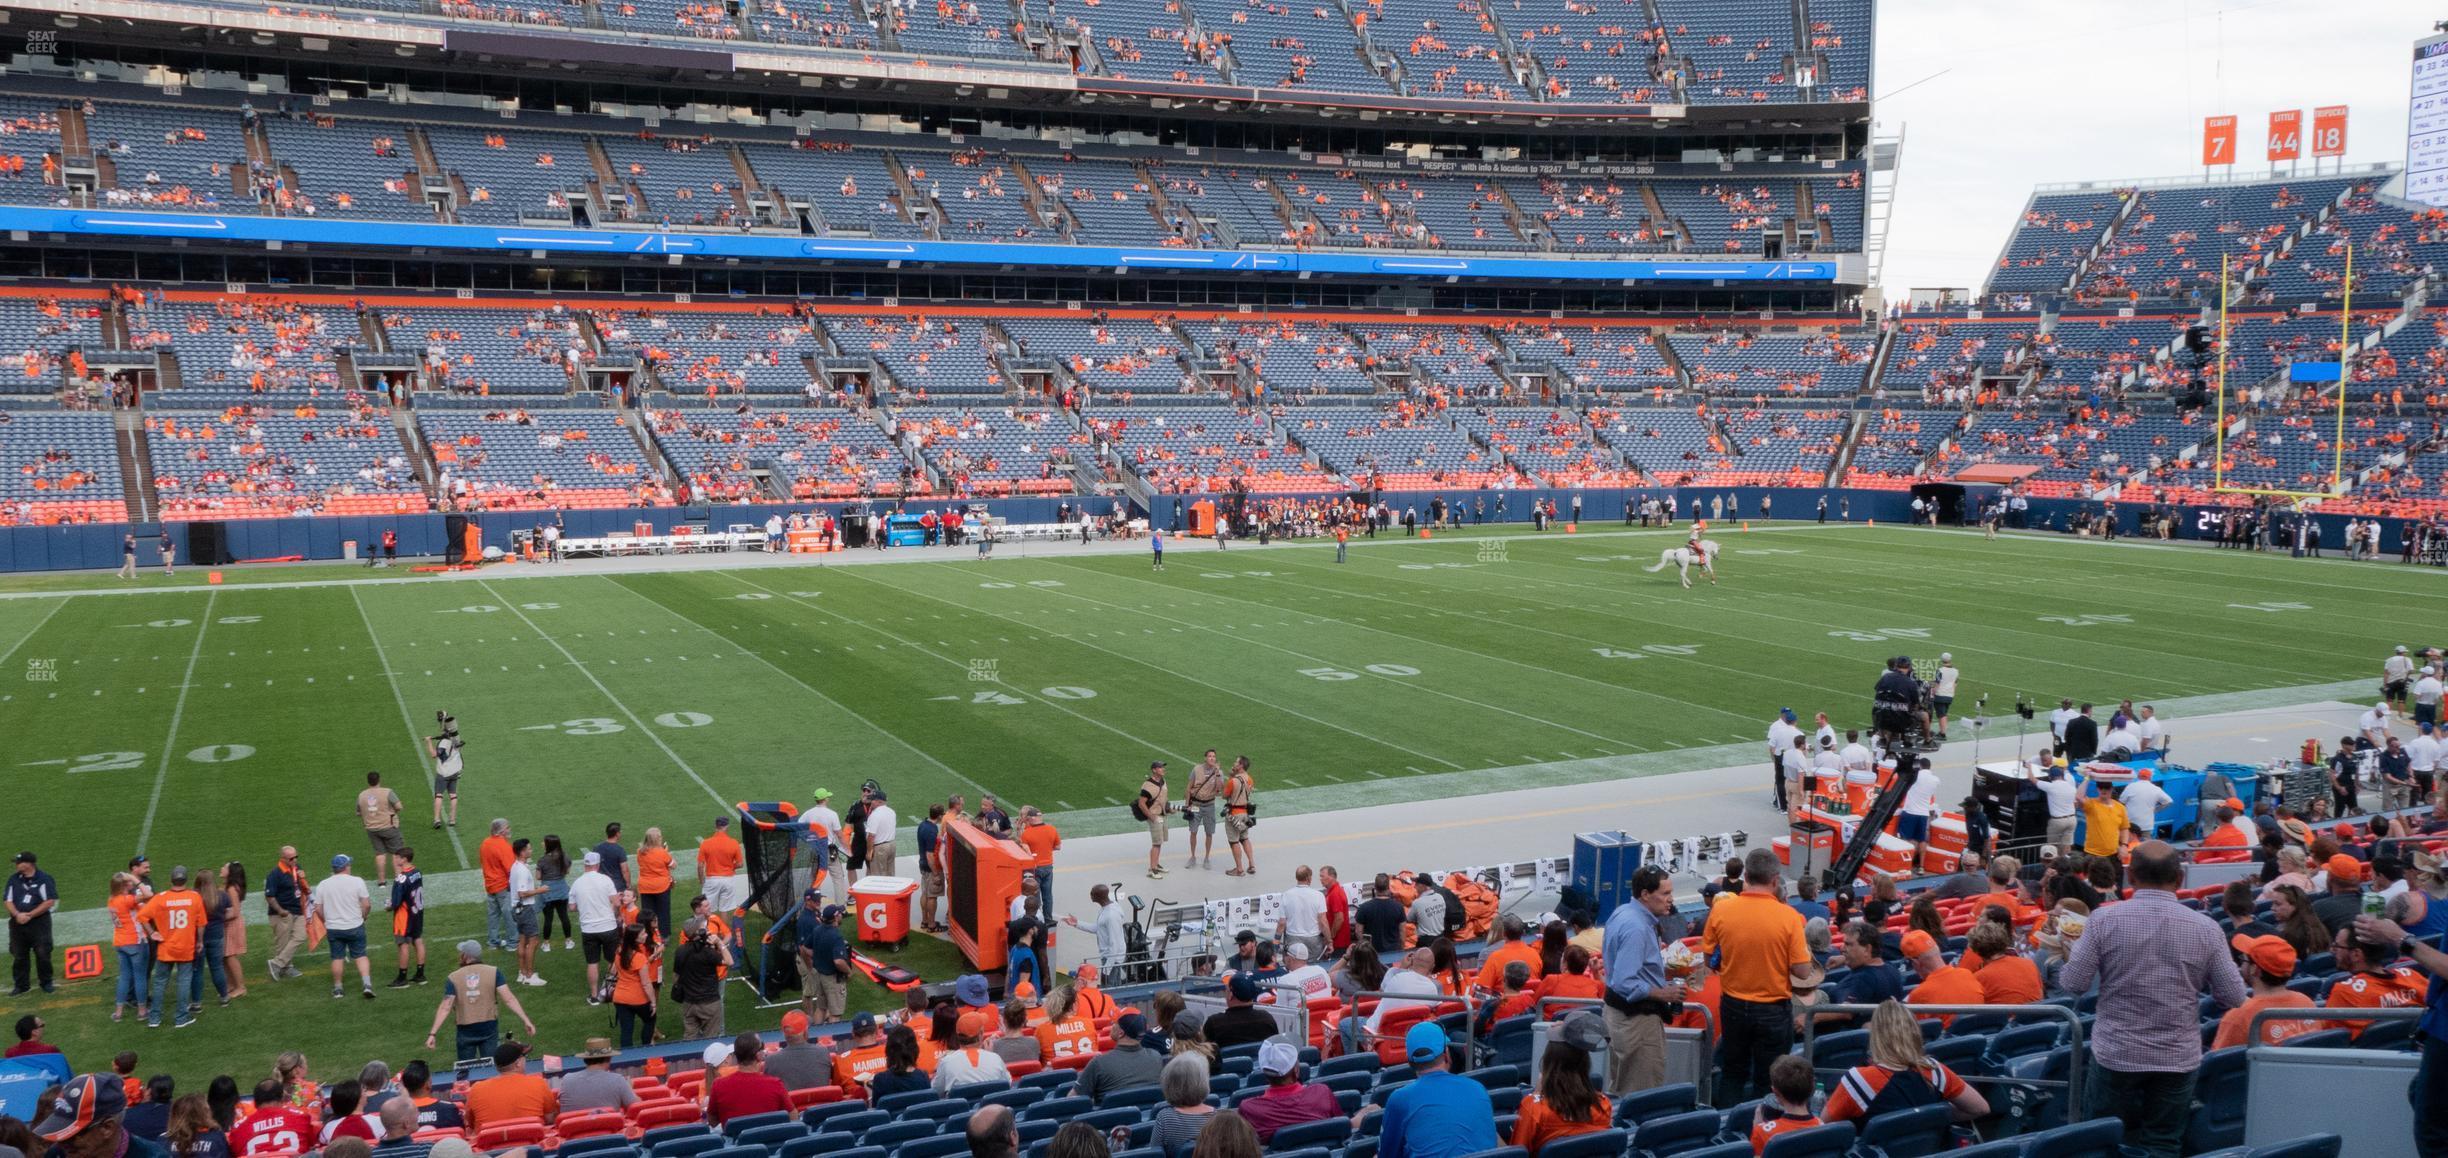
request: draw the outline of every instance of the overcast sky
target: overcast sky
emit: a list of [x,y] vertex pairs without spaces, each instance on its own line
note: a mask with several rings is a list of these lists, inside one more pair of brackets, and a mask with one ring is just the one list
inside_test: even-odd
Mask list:
[[1875,96],[1879,132],[1906,136],[1882,279],[1892,301],[1912,287],[1979,287],[2034,184],[2198,175],[2202,118],[2227,113],[2238,117],[2240,172],[2265,171],[2264,142],[2269,111],[2311,108],[2337,104],[2351,105],[2347,162],[2403,165],[2411,47],[2448,9],[2404,0],[2064,0],[2027,6],[1991,0],[1879,0]]

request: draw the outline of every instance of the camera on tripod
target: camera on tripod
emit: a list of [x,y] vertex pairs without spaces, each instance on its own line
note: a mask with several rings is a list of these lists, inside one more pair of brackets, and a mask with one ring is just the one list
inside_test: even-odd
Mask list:
[[2036,713],[2036,707],[2023,693],[2017,693],[2014,710],[2024,721],[2031,721],[2035,719]]

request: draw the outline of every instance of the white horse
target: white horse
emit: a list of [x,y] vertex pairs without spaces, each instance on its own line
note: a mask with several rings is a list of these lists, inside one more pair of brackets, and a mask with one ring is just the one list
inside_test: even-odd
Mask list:
[[1683,588],[1691,588],[1689,573],[1692,566],[1697,565],[1712,584],[1716,583],[1712,561],[1721,549],[1717,541],[1700,540],[1700,551],[1696,554],[1687,546],[1678,546],[1662,550],[1658,564],[1644,569],[1650,573],[1656,573],[1670,566],[1676,566]]

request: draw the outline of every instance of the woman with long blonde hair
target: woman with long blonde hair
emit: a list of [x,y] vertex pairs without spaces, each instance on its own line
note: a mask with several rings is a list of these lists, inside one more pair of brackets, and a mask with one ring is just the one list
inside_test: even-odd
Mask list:
[[1928,1056],[1926,1042],[1912,1013],[1901,1003],[1892,999],[1882,1002],[1870,1019],[1869,1062],[1852,1068],[1837,1083],[1820,1115],[1824,1121],[1866,1121],[1880,1116],[1942,1102],[1950,1106],[1957,1122],[1968,1122],[1988,1113],[1987,1101],[1947,1067]]

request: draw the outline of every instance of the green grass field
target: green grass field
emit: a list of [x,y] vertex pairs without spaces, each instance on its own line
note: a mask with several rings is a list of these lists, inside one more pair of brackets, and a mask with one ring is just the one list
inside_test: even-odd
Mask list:
[[1208,746],[1250,755],[1264,788],[1305,787],[1755,740],[1777,706],[1857,717],[1883,656],[1951,650],[1966,673],[1962,694],[2159,698],[2326,682],[2374,674],[2380,657],[2448,596],[2431,571],[2196,550],[2135,550],[1894,530],[1754,532],[1729,544],[1722,586],[1688,590],[1637,569],[1668,537],[1590,534],[1364,545],[1337,567],[1330,546],[1260,551],[1181,546],[1161,575],[1140,555],[565,577],[528,569],[485,580],[208,589],[0,600],[0,732],[10,736],[10,842],[37,845],[80,909],[100,903],[103,878],[139,849],[159,863],[265,859],[284,840],[310,852],[363,851],[350,803],[366,769],[379,769],[413,801],[424,792],[421,740],[438,708],[455,712],[469,741],[460,834],[411,828],[429,872],[463,867],[490,816],[514,817],[522,834],[593,835],[606,820],[660,825],[684,848],[735,800],[789,798],[878,777],[904,805],[982,789],[1111,830],[1151,756],[1187,761]]
[[[2448,602],[2438,573],[2395,566],[1891,529],[1799,528],[1728,534],[1722,586],[1691,589],[1640,571],[1676,535],[1500,531],[1358,545],[1339,567],[1330,544],[1226,552],[1180,543],[1162,574],[1142,554],[1049,558],[575,576],[517,567],[487,578],[282,587],[267,582],[365,578],[347,567],[245,572],[217,589],[151,577],[139,594],[49,594],[114,586],[107,575],[0,583],[0,652],[9,805],[0,844],[38,849],[74,911],[101,905],[107,875],[141,849],[160,867],[244,859],[258,871],[288,841],[317,866],[332,852],[366,853],[350,804],[366,769],[380,769],[420,814],[425,796],[421,741],[437,708],[455,712],[469,741],[461,828],[407,830],[429,874],[465,867],[490,816],[582,843],[620,819],[632,843],[652,823],[685,849],[733,802],[845,791],[871,775],[889,786],[904,816],[957,790],[1045,808],[1073,835],[1122,829],[1126,799],[1152,757],[1191,762],[1207,746],[1252,757],[1262,791],[1298,788],[1307,807],[1423,774],[1479,773],[1493,792],[1521,765],[1757,741],[1779,705],[1857,722],[1883,657],[1951,651],[1966,674],[1960,696],[2164,699],[2376,677],[2378,660]],[[218,1029],[184,1031],[199,1059],[300,1041],[351,1067],[371,1052],[404,1061],[436,997],[384,1001],[372,1035],[315,984],[282,995],[303,1017],[244,1010],[205,1023],[257,1022],[233,1043]],[[94,1051],[142,1032],[107,1025],[107,992],[81,985],[33,1006]]]

